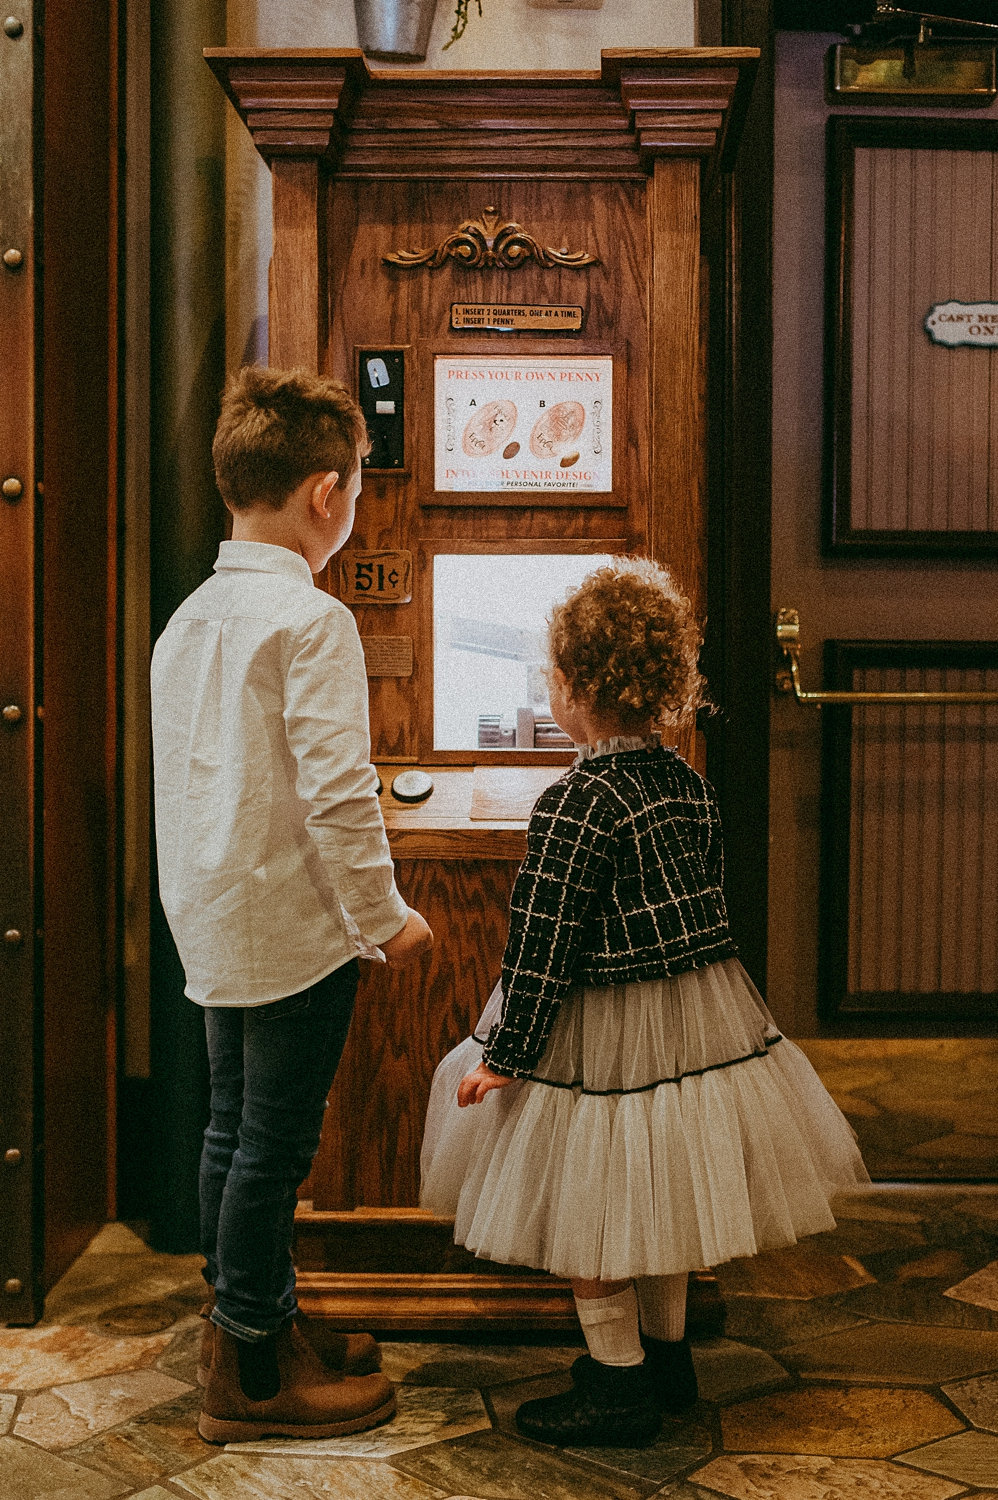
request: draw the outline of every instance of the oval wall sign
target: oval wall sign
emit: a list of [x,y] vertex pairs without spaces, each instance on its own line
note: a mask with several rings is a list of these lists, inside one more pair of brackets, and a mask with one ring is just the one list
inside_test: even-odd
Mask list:
[[998,346],[998,302],[966,303],[954,300],[933,305],[926,316],[924,325],[929,336],[935,343],[953,347],[962,346],[989,347]]

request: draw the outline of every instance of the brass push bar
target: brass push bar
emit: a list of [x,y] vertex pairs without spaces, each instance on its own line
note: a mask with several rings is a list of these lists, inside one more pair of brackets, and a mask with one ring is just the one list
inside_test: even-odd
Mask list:
[[775,676],[775,688],[778,693],[793,696],[797,703],[804,705],[920,704],[925,705],[961,704],[966,705],[998,704],[998,691],[861,691],[831,690],[809,691],[802,688],[799,669],[800,635],[799,615],[795,609],[779,609],[775,617],[775,637],[782,654]]

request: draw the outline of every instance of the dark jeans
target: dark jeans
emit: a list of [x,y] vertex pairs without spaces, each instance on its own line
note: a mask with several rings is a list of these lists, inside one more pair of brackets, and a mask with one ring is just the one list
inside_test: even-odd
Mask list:
[[359,966],[355,959],[301,993],[262,1005],[205,1008],[205,1019],[211,1076],[211,1117],[204,1138],[199,1177],[201,1248],[207,1262],[204,1274],[217,1293],[213,1321],[239,1338],[255,1342],[282,1328],[297,1311],[291,1246],[297,1189],[308,1174],[318,1146],[326,1101],[348,1032],[359,976]]

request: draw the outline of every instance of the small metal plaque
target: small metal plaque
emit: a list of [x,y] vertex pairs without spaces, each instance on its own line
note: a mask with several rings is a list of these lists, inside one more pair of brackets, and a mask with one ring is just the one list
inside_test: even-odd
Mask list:
[[413,641],[411,636],[391,635],[368,635],[360,637],[364,652],[367,677],[408,677],[412,675],[413,665]]
[[992,42],[963,44],[947,41],[936,44],[890,45],[840,44],[831,49],[831,92],[857,102],[890,103],[985,104],[996,97],[996,48]]
[[554,331],[576,331],[582,328],[583,310],[582,306],[557,306],[510,304],[456,304],[451,304],[451,328],[457,330],[473,329],[495,331],[527,330]]
[[378,605],[406,603],[411,600],[412,554],[407,550],[390,551],[347,551],[340,554],[340,577],[341,599],[348,604]]

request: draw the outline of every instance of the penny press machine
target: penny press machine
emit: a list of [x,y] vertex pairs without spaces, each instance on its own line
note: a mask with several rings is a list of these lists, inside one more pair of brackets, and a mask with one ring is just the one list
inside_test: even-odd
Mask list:
[[372,437],[354,534],[319,582],[355,611],[369,674],[373,753],[399,888],[435,929],[436,949],[420,967],[397,973],[365,963],[352,1030],[330,1101],[319,1155],[297,1211],[296,1257],[302,1306],[341,1325],[387,1329],[570,1328],[575,1321],[568,1285],[542,1273],[480,1261],[452,1244],[450,1225],[419,1210],[419,1149],[431,1075],[441,1056],[471,1031],[499,973],[510,896],[533,800],[573,759],[571,747],[550,717],[542,671],[547,611],[606,554],[643,553],[669,563],[695,601],[704,598],[704,370],[700,196],[731,161],[758,54],[744,50],[603,51],[599,72],[494,74],[371,72],[359,51],[211,51],[205,56],[272,172],[274,233],[269,312],[270,364],[329,372],[356,391]]

